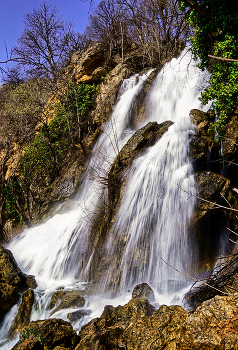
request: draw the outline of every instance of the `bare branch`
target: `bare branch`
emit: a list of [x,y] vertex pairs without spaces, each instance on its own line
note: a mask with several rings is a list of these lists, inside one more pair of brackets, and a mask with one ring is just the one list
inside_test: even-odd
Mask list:
[[225,295],[231,295],[231,293],[226,292],[228,293],[221,291],[223,290],[217,289],[218,288],[211,286],[213,285],[210,285],[202,280],[200,280],[197,278],[191,276],[187,274],[183,273],[175,268],[169,264],[161,257],[160,257],[163,262],[176,271],[181,274],[188,278],[193,280],[197,282],[200,282],[209,287]]
[[216,206],[216,208],[214,209],[221,208],[231,211],[238,212],[238,210],[224,206],[218,204],[207,200],[201,197],[194,194],[190,191],[187,191],[183,189],[179,184],[178,186],[179,188],[186,193],[190,194],[189,195],[194,197],[198,199],[208,203]]
[[211,17],[211,12],[207,10],[205,10],[195,4],[194,4],[189,0],[183,0],[184,3],[192,9],[201,14],[206,16]]
[[208,57],[216,59],[223,61],[234,62],[238,62],[238,59],[225,58],[214,56],[209,54]]

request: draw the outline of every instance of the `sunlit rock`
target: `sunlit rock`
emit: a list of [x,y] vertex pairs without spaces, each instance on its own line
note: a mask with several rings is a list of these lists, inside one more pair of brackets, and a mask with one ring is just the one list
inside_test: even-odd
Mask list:
[[28,276],[22,273],[15,260],[11,252],[0,245],[0,317],[4,315],[19,299],[19,292],[22,292],[28,288],[30,284],[36,286],[33,276],[28,279]]

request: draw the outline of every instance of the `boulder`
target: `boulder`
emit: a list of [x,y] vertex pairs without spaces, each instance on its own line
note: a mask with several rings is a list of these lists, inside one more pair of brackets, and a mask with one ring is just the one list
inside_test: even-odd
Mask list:
[[18,332],[25,326],[30,322],[31,313],[32,311],[32,307],[34,303],[34,293],[32,289],[28,289],[28,290],[24,292],[21,302],[19,306],[17,314],[12,323],[11,327],[9,331],[9,334],[11,338],[15,337]]
[[144,282],[135,286],[132,292],[132,298],[135,299],[146,299],[150,301],[151,302],[155,302],[155,297],[154,293],[152,289],[147,283]]
[[19,292],[25,291],[28,287],[30,282],[36,286],[36,283],[33,276],[29,277],[22,273],[15,260],[12,253],[4,247],[0,245],[0,317],[4,316],[6,313],[14,304],[18,302],[19,298]]
[[59,319],[50,319],[46,320],[36,321],[31,322],[21,330],[19,340],[17,344],[12,348],[16,350],[47,349],[51,348],[52,349],[58,347],[70,349],[74,349],[79,341],[80,339],[75,332],[72,327],[70,323]]
[[80,310],[78,310],[74,312],[70,313],[67,314],[67,319],[71,322],[76,322],[78,320],[82,319],[82,318],[91,314],[91,311],[90,310],[82,309]]
[[167,121],[160,124],[158,124],[155,122],[150,122],[142,128],[136,131],[119,153],[112,165],[109,172],[108,177],[108,189],[109,203],[112,208],[115,208],[121,196],[121,189],[123,180],[123,176],[125,172],[130,166],[135,158],[144,151],[147,147],[154,145],[157,140],[164,134],[173,123],[171,121]]
[[50,304],[50,308],[56,307],[55,308],[51,313],[51,315],[56,312],[64,308],[83,307],[85,303],[85,299],[80,295],[80,290],[75,290],[71,291],[58,291],[54,293],[53,293]]

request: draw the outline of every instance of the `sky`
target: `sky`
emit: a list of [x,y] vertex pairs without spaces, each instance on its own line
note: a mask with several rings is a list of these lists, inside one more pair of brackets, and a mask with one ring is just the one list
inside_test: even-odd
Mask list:
[[[12,47],[16,44],[16,40],[20,35],[24,28],[23,18],[26,13],[32,12],[33,8],[38,8],[43,1],[44,0],[0,0],[0,61],[5,61],[7,58],[6,54],[5,43],[10,54],[10,52]],[[90,5],[90,0],[86,1],[76,0],[45,0],[47,4],[57,7],[61,16],[64,21],[73,21],[75,24],[75,30],[81,32],[83,31],[87,24],[87,20],[89,15],[92,11],[95,6],[101,1],[99,0],[94,0],[92,8]]]

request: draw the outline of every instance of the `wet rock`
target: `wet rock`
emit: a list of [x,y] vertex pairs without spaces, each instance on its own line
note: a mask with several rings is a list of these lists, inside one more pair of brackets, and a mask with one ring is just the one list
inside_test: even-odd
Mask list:
[[27,281],[28,280],[27,275],[23,274],[17,264],[11,252],[0,245],[0,317],[4,316],[5,313],[18,301],[19,297],[19,292],[22,292],[28,288]]
[[190,113],[192,121],[196,127],[194,133],[190,138],[190,157],[192,161],[195,171],[211,170],[219,173],[220,164],[212,161],[220,159],[220,147],[219,143],[215,141],[215,135],[213,130],[209,130],[210,124],[215,118],[214,113],[210,112],[206,113],[199,110],[193,109]]
[[72,328],[71,324],[67,322],[60,319],[49,319],[47,320],[39,321],[35,321],[31,322],[21,330],[20,334],[19,341],[14,347],[13,349],[18,350],[29,349],[45,349],[54,348],[59,346],[65,348],[74,349],[80,339]]
[[225,130],[224,137],[221,138],[222,142],[222,154],[223,162],[221,162],[221,164],[223,168],[224,175],[230,179],[235,187],[238,187],[237,167],[238,161],[238,120],[237,116],[234,116],[230,121],[225,128]]
[[220,240],[221,235],[226,236],[227,246],[227,254],[230,248],[229,239],[230,233],[226,227],[232,227],[231,214],[228,210],[221,208],[216,208],[216,203],[225,207],[228,207],[228,201],[235,209],[238,204],[236,199],[232,194],[231,181],[221,175],[205,171],[195,173],[195,179],[197,187],[197,195],[202,199],[198,200],[197,207],[194,213],[188,228],[188,232],[194,236],[198,243],[199,253],[201,264],[200,268],[204,271],[206,265],[209,269],[215,262],[215,260],[219,254]]
[[37,283],[34,276],[33,275],[29,275],[23,274],[25,279],[25,283],[28,289],[29,288],[33,289],[37,288]]
[[[80,180],[85,169],[84,167],[80,165],[78,161],[75,161],[65,172],[61,177],[56,179],[45,191],[42,195],[44,199],[44,203],[42,206],[40,211],[44,219],[48,217],[56,211],[59,212],[59,203],[61,203],[74,194],[76,189],[80,182]],[[67,201],[69,202],[62,205],[61,212],[69,210],[72,208],[72,201]]]
[[64,308],[83,307],[85,303],[85,299],[80,295],[80,291],[78,290],[74,290],[76,291],[58,291],[54,293],[53,294],[51,299],[50,308],[53,308],[59,301],[59,303],[56,307],[51,313],[51,315],[56,312]]
[[17,314],[15,318],[12,323],[11,327],[9,331],[10,338],[14,338],[19,331],[30,322],[31,313],[33,304],[34,304],[34,293],[32,289],[28,289],[22,296],[22,300],[19,306]]
[[135,299],[146,299],[150,301],[151,302],[155,302],[155,297],[154,293],[152,289],[147,283],[143,282],[143,283],[136,285],[133,290],[132,294],[132,298]]
[[67,319],[71,322],[75,322],[80,319],[82,319],[82,318],[91,314],[91,311],[90,310],[82,309],[80,310],[78,310],[74,312],[70,313],[67,314]]
[[173,123],[171,121],[167,121],[160,124],[158,124],[155,122],[150,122],[142,128],[136,131],[119,153],[112,165],[108,175],[108,193],[110,206],[114,208],[120,199],[123,176],[125,172],[130,166],[135,158],[141,153],[148,147],[153,145],[168,129]]

